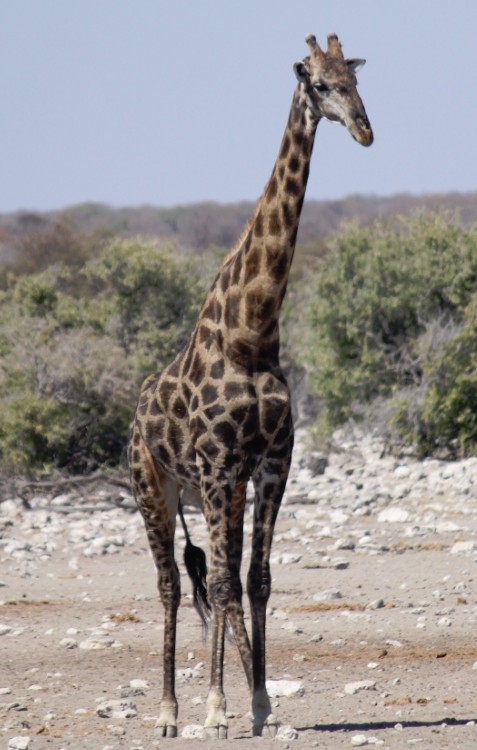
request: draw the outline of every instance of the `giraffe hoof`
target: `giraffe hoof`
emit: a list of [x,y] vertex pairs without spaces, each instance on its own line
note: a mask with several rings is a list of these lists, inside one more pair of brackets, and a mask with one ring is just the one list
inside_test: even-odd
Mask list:
[[163,725],[156,728],[156,733],[159,737],[172,738],[177,738],[177,726],[173,725]]
[[274,739],[277,735],[278,729],[279,727],[277,723],[266,723],[270,736]]
[[262,723],[253,725],[252,732],[253,736],[257,736],[261,737],[265,734],[264,729],[266,728],[270,737],[274,739],[277,735],[278,730],[279,726],[278,722],[273,718],[275,717],[271,717]]
[[204,728],[205,732],[206,739],[227,739],[227,734],[228,728],[222,724],[217,726],[209,726]]

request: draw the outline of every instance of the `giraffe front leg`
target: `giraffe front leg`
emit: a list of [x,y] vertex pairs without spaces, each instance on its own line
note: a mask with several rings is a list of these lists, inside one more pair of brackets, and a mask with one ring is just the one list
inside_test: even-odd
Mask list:
[[177,737],[177,723],[178,707],[177,700],[173,701],[163,698],[160,704],[160,714],[155,726],[158,731],[159,736],[167,738],[173,738]]
[[251,562],[247,582],[247,588],[251,607],[252,629],[253,687],[252,698],[253,736],[261,736],[265,726],[275,738],[279,724],[273,713],[266,687],[266,609],[271,590],[271,579],[269,563],[274,527],[287,479],[291,455],[291,443],[290,449],[286,456],[279,459],[269,455],[254,478],[256,492],[254,512],[254,523]]
[[276,735],[279,727],[279,722],[273,713],[269,697],[266,688],[262,688],[253,691],[251,708],[253,720],[253,726],[252,730],[253,736],[262,736],[265,726],[273,739]]
[[266,607],[270,593],[271,581],[269,572],[268,561],[259,562],[258,557],[255,561],[252,559],[247,585],[251,608],[252,626],[252,665],[253,671],[251,708],[253,725],[253,736],[262,736],[265,726],[273,738],[276,734],[279,724],[273,713],[269,697],[266,688]]
[[244,621],[244,614],[242,604],[242,587],[240,576],[243,548],[243,522],[246,500],[246,482],[241,482],[235,486],[232,496],[232,507],[230,519],[229,531],[228,557],[232,579],[232,597],[227,606],[227,620],[231,627],[243,666],[249,687],[252,688],[253,674],[251,646]]
[[[246,496],[246,483],[240,483],[234,487],[232,495],[232,504],[229,521],[227,525],[227,558],[230,577],[230,587],[227,583],[222,592],[227,594],[224,598],[226,602],[226,619],[231,627],[243,666],[249,687],[252,688],[252,653],[248,634],[245,626],[242,602],[242,588],[240,578],[240,571],[243,547],[243,519]],[[209,693],[210,709],[208,720],[217,721],[217,710],[225,712],[225,701],[221,693],[214,690]]]
[[[223,668],[225,624],[225,607],[215,600],[210,592],[212,598],[213,618],[211,679],[209,691],[206,703],[207,714],[204,726],[208,738],[227,739],[228,723],[226,716],[226,702],[223,687]],[[213,589],[213,583],[208,590]]]
[[226,576],[219,572],[211,570],[208,576],[208,592],[213,611],[212,624],[211,680],[206,704],[207,714],[204,726],[208,737],[218,739],[227,739],[228,723],[226,716],[226,702],[223,687],[223,674],[226,608],[228,603],[230,586]]

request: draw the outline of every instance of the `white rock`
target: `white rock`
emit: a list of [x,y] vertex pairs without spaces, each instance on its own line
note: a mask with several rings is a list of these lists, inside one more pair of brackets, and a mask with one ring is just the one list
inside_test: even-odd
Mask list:
[[399,523],[406,522],[409,518],[409,512],[403,508],[395,507],[391,507],[383,510],[378,514],[377,521],[380,523]]
[[368,609],[373,609],[371,610],[379,609],[385,607],[385,603],[383,599],[378,599],[370,602],[367,606]]
[[328,589],[314,595],[313,598],[315,601],[322,602],[338,600],[342,598],[342,595],[340,591],[336,589]]
[[[0,624],[0,636],[7,635],[11,633],[13,629],[12,627],[2,624]],[[13,739],[17,739],[19,738],[15,738]]]
[[298,739],[298,733],[296,729],[290,725],[281,725],[278,730],[275,739],[280,741],[289,740],[294,740]]
[[98,637],[92,637],[85,640],[79,643],[79,648],[85,650],[103,650],[112,647],[115,642],[112,638],[105,636],[100,636]]
[[309,640],[309,642],[313,643],[314,642],[319,642],[323,640],[323,635],[320,633],[316,633],[318,634],[314,634]]
[[189,668],[185,668],[183,669],[177,669],[176,672],[176,678],[180,680],[187,680],[191,679],[194,675],[193,669]]
[[57,506],[68,505],[72,504],[74,500],[74,496],[72,494],[65,493],[55,496],[51,501],[51,505]]
[[297,634],[299,634],[303,633],[303,629],[295,624],[294,622],[286,622],[282,625],[282,629],[289,632]]
[[349,517],[348,514],[347,514],[340,510],[334,510],[330,512],[329,516],[331,521],[336,524],[340,525],[345,524]]
[[23,559],[24,555],[18,554],[21,553],[28,552],[32,550],[32,545],[23,540],[15,539],[11,539],[4,547],[4,552],[8,555],[15,557],[17,559]]
[[8,750],[28,750],[30,741],[30,737],[24,737],[18,736],[10,739],[8,745]]
[[11,694],[11,688],[7,687],[3,688],[0,688],[0,696],[7,695]]
[[183,728],[181,735],[182,737],[188,739],[206,739],[206,734],[205,729],[202,725],[198,725],[194,724],[195,725],[188,725]]
[[266,680],[266,688],[270,697],[299,697],[303,695],[305,691],[304,685],[302,681],[282,680]]
[[462,531],[462,527],[453,522],[449,521],[445,521],[437,524],[436,529],[437,533],[454,533]]
[[96,709],[96,713],[103,718],[113,718],[118,719],[129,718],[133,718],[137,716],[137,710],[134,703],[122,700],[113,700],[109,701],[105,701],[99,704]]
[[345,684],[344,690],[347,695],[353,695],[361,691],[368,690],[376,690],[376,682],[372,680],[363,680]]
[[330,547],[330,551],[349,550],[354,550],[356,545],[352,539],[346,538],[338,538]]
[[113,621],[106,621],[101,624],[100,628],[103,630],[109,631],[117,629],[117,623]]
[[301,559],[302,556],[300,554],[288,553],[283,553],[281,554],[272,555],[270,559],[270,564],[279,564],[286,565],[298,563]]
[[14,500],[4,500],[0,505],[0,511],[1,515],[12,516],[16,515],[17,511],[17,506]]
[[349,568],[349,561],[345,560],[341,558],[337,558],[330,561],[330,566],[332,569],[339,570],[344,570]]
[[403,644],[399,640],[393,639],[387,639],[385,643],[390,646],[397,648],[402,648]]
[[122,726],[112,725],[108,725],[108,732],[114,736],[120,737],[125,735],[126,733],[126,729]]
[[338,638],[331,641],[330,644],[336,648],[340,648],[346,645],[346,639],[342,638]]
[[458,541],[452,546],[450,550],[450,554],[454,554],[474,552],[477,547],[477,543],[473,541]]
[[63,638],[59,643],[60,647],[68,649],[74,649],[78,647],[78,645],[77,641],[71,638]]
[[368,744],[368,740],[365,735],[361,734],[357,734],[359,735],[354,735],[351,739],[351,745],[354,747],[359,747],[364,746]]
[[135,689],[148,690],[150,689],[150,685],[146,680],[136,679],[132,679],[129,684],[131,688]]

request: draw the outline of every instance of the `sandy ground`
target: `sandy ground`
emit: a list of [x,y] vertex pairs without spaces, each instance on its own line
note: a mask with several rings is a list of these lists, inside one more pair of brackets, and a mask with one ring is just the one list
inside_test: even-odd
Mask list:
[[[183,602],[180,611],[177,655],[179,715],[179,738],[167,741],[154,734],[161,688],[162,613],[156,592],[153,566],[139,515],[115,508],[112,512],[39,513],[9,509],[0,561],[0,748],[103,750],[198,746],[206,748],[236,743],[241,749],[282,747],[331,749],[370,745],[388,748],[477,748],[476,592],[477,554],[470,545],[455,548],[456,542],[476,539],[477,521],[467,502],[461,516],[454,507],[447,531],[422,530],[409,534],[410,523],[381,523],[373,513],[340,519],[330,504],[327,512],[335,514],[335,527],[316,526],[316,506],[287,504],[279,516],[274,550],[273,585],[268,622],[268,677],[272,680],[291,680],[303,683],[303,695],[272,699],[279,721],[297,729],[298,739],[251,738],[247,688],[234,644],[226,647],[226,692],[230,723],[227,742],[181,738],[184,727],[204,722],[209,670],[209,644],[203,641],[197,616],[191,605],[189,580],[181,568]],[[135,707],[131,718],[107,718],[96,713],[101,702],[121,699]],[[120,526],[123,537],[101,554],[90,543],[98,535]],[[200,516],[190,515],[190,526],[195,542],[203,544],[206,530]],[[372,539],[372,544],[347,548],[346,539]],[[95,638],[101,649],[84,648]],[[349,686],[366,680],[367,689]],[[183,540],[177,539],[178,557]]]

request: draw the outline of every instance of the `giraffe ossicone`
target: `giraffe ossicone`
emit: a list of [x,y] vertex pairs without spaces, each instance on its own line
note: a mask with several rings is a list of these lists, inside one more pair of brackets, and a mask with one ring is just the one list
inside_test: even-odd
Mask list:
[[[288,387],[279,362],[279,315],[294,251],[317,125],[322,118],[343,123],[355,140],[368,147],[374,138],[357,86],[355,71],[364,60],[345,60],[336,34],[329,34],[327,52],[322,51],[313,35],[306,36],[311,54],[293,66],[298,80],[277,161],[253,215],[238,243],[223,262],[202,307],[189,342],[162,374],[148,376],[143,385],[131,430],[128,453],[133,491],[143,517],[158,576],[158,587],[164,610],[163,694],[158,722],[162,736],[176,737],[178,708],[175,692],[175,648],[177,613],[180,597],[180,579],[174,555],[176,516],[186,498],[200,503],[208,525],[210,557],[208,574],[202,552],[193,546],[186,530],[187,569],[193,580],[195,595],[204,599],[206,575],[208,600],[203,602],[202,614],[212,608],[211,677],[205,724],[208,736],[227,737],[226,703],[223,687],[225,622],[230,623],[251,692],[253,735],[260,735],[266,726],[274,736],[277,727],[265,686],[265,620],[271,582],[269,562],[275,522],[287,481],[293,445],[293,428]],[[251,643],[244,622],[240,573],[247,481],[252,480],[255,489],[251,559],[247,582],[251,619]]]

